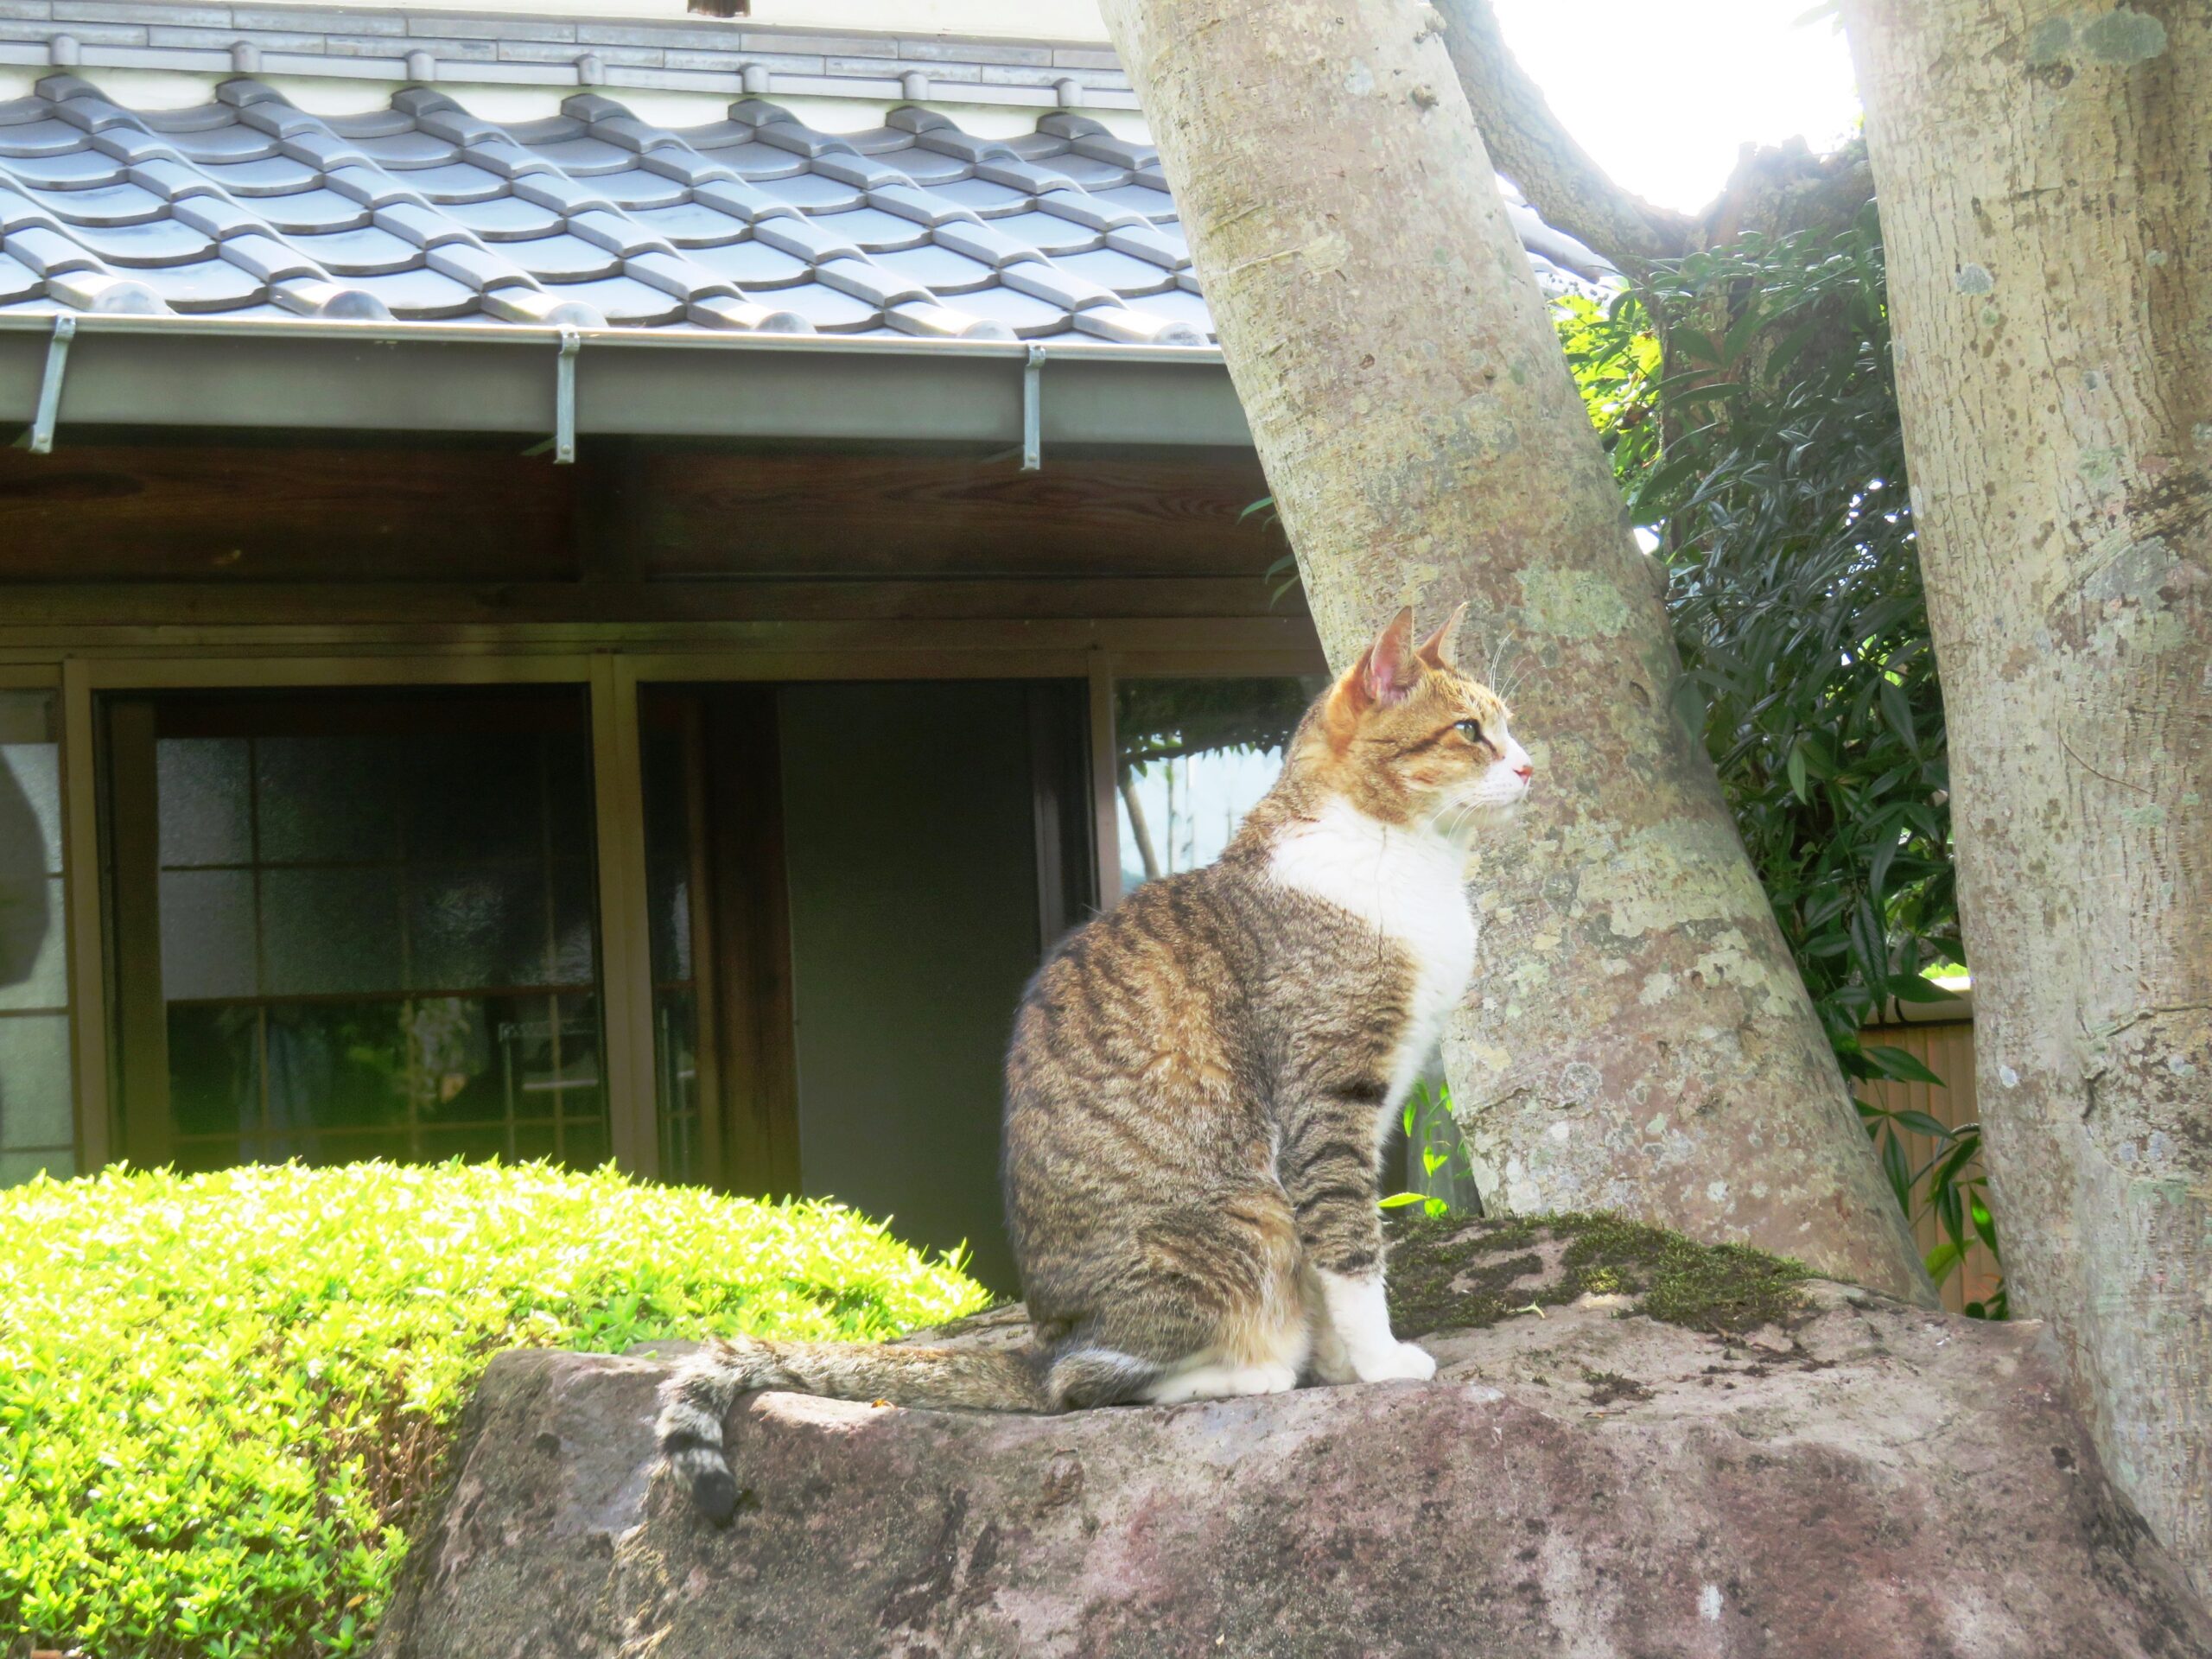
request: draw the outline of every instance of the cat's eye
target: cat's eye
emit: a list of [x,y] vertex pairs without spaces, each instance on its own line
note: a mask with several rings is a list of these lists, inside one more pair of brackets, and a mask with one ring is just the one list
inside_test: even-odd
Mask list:
[[1471,742],[1483,742],[1483,733],[1480,722],[1473,719],[1466,719],[1456,723],[1458,730]]

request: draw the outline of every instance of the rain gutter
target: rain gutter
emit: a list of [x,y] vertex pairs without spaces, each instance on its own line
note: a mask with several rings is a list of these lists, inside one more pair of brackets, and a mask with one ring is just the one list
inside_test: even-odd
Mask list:
[[0,316],[0,427],[28,434],[36,423],[56,453],[100,426],[534,435],[550,441],[569,430],[586,454],[593,435],[983,443],[1046,460],[1055,447],[1250,447],[1250,434],[1217,350],[1079,341],[905,340],[613,327],[576,330],[485,322],[387,322],[66,314],[74,324],[59,351],[55,315]]

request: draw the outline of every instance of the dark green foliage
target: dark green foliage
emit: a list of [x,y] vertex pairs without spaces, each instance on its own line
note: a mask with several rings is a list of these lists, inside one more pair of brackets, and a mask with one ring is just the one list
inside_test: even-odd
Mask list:
[[[1888,999],[1932,1002],[1949,995],[1922,977],[1929,963],[1962,962],[1951,859],[1944,721],[1907,499],[1877,223],[1870,208],[1847,233],[1826,239],[1810,232],[1770,244],[1756,237],[1661,268],[1648,291],[1571,313],[1567,350],[1611,449],[1633,517],[1659,531],[1684,671],[1677,709],[1706,736],[1737,821],[1839,1057],[1854,1077],[1912,1075],[1858,1041]],[[1654,309],[1667,322],[1670,372],[1661,375],[1650,345]],[[1725,333],[1698,327],[1725,302]]]
[[[1683,669],[1675,711],[1707,743],[1744,841],[1840,1061],[1850,1077],[1940,1082],[1905,1052],[1860,1039],[1892,1004],[1949,1001],[1925,970],[1964,962],[1952,860],[1944,713],[1917,562],[1894,382],[1879,222],[1871,202],[1847,230],[1770,239],[1756,234],[1663,265],[1606,307],[1570,301],[1560,310],[1561,340],[1636,520],[1657,536]],[[1955,1268],[1973,1230],[1995,1246],[1978,1174],[1979,1128],[1949,1130],[1925,1116],[1862,1106],[1887,1175],[1908,1215],[1921,1191],[1947,1233],[1928,1264],[1939,1278]],[[1899,1129],[1936,1135],[1938,1154],[1917,1170],[1908,1164]]]
[[1117,685],[1116,727],[1122,768],[1140,770],[1154,762],[1224,749],[1277,749],[1286,743],[1319,687],[1310,681],[1286,677],[1239,678],[1128,679]]

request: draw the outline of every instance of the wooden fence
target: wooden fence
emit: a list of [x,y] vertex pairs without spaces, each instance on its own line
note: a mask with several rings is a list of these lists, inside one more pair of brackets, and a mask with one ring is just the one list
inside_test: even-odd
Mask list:
[[[1973,1023],[1969,1019],[1894,1024],[1869,1028],[1863,1033],[1866,1042],[1902,1048],[1944,1080],[1943,1086],[1889,1081],[1860,1084],[1859,1088],[1868,1103],[1889,1109],[1918,1110],[1950,1128],[1977,1121]],[[1968,1301],[1984,1299],[1995,1289],[2001,1274],[1979,1240],[1972,1242],[1961,1268],[1942,1287],[1944,1306],[1957,1312]],[[1929,1136],[1909,1134],[1902,1137],[1911,1167],[1918,1171],[1935,1154],[1937,1143]],[[1932,1213],[1913,1217],[1913,1231],[1923,1255],[1944,1236]],[[1968,1167],[1979,1174],[1979,1162]]]

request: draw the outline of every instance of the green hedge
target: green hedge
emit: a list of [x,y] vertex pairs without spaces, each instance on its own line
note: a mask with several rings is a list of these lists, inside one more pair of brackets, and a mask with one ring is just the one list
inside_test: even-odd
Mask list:
[[125,1172],[0,1192],[0,1623],[9,1654],[48,1645],[99,1656],[307,1656],[365,1649],[417,1512],[438,1480],[452,1426],[488,1355],[513,1344],[616,1351],[645,1338],[716,1331],[874,1338],[976,1308],[988,1299],[951,1263],[927,1261],[876,1225],[832,1205],[763,1204],[548,1168],[451,1164],[441,1166],[260,1167],[190,1178]]

